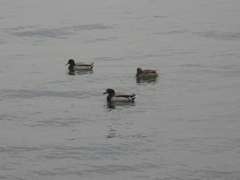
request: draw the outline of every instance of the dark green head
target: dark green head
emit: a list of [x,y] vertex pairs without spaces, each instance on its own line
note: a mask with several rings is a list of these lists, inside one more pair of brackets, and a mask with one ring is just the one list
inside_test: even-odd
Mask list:
[[68,65],[69,64],[74,66],[75,65],[75,61],[73,59],[69,59],[67,64],[65,65]]
[[143,70],[141,68],[137,68],[137,74],[139,74],[143,73]]
[[106,91],[102,94],[115,94],[115,91],[112,89],[106,89]]

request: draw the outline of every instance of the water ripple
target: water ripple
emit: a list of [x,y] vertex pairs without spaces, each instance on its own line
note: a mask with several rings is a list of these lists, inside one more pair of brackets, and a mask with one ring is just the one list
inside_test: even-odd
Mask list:
[[228,40],[232,41],[235,40],[239,40],[240,38],[240,34],[239,32],[233,33],[235,32],[224,32],[212,31],[209,31],[205,32],[197,32],[193,34],[196,34],[201,37],[210,38],[220,40]]
[[73,91],[61,92],[53,91],[45,90],[47,91],[34,90],[30,90],[24,89],[20,90],[4,89],[2,90],[0,90],[4,95],[1,97],[10,98],[22,98],[27,99],[31,98],[46,97],[53,97],[70,98],[74,98],[78,97],[79,99],[79,96],[83,96],[87,97],[89,93],[90,92],[85,91],[80,94],[79,91]]
[[62,28],[56,29],[58,28],[46,29],[31,30],[25,31],[19,31],[20,27],[18,28],[7,29],[7,32],[11,31],[10,32],[10,33],[16,36],[24,37],[25,36],[31,36],[29,37],[36,36],[40,37],[59,38],[66,38],[66,35],[74,34],[74,32],[81,31],[101,30],[112,28],[112,27],[99,24],[90,24],[86,25],[80,25],[68,27]]

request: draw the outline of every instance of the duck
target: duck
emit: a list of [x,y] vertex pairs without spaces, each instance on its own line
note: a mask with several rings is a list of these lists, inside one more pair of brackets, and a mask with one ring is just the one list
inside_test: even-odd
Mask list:
[[137,96],[133,93],[125,93],[121,92],[115,93],[115,91],[114,90],[109,88],[110,89],[106,89],[106,91],[102,94],[108,94],[107,99],[106,97],[107,101],[112,102],[129,102],[132,101],[133,103],[136,97]]
[[157,77],[158,75],[157,71],[156,73],[157,70],[148,69],[142,70],[140,67],[138,68],[137,69],[136,77]]
[[79,70],[92,70],[93,66],[93,63],[86,63],[80,62],[74,63],[76,62],[72,59],[69,59],[67,63],[64,65],[69,65],[68,68],[70,71]]

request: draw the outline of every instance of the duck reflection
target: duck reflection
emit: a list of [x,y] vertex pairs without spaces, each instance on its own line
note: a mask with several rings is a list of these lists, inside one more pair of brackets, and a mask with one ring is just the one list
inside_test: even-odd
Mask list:
[[137,84],[146,83],[151,83],[156,84],[157,83],[157,79],[159,78],[155,77],[136,77],[136,82]]
[[93,70],[78,70],[80,71],[69,70],[68,73],[70,75],[79,75],[92,74],[93,72]]
[[93,72],[93,70],[81,70],[79,71],[75,71],[75,73],[79,75],[92,74]]
[[114,102],[108,101],[107,100],[106,105],[104,105],[106,109],[112,110],[122,108],[128,108],[132,106],[135,106],[135,102]]
[[117,135],[116,131],[117,131],[114,127],[110,126],[107,126],[111,128],[108,130],[108,132],[106,139],[107,138],[113,138],[117,137]]
[[69,70],[68,73],[70,75],[75,75],[75,71],[71,70]]

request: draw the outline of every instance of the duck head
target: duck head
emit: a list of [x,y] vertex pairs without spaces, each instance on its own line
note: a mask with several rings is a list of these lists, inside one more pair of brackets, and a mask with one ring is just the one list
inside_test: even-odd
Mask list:
[[141,68],[137,68],[137,74],[139,74],[143,73],[143,70]]
[[73,59],[69,59],[67,64],[65,65],[68,65],[69,64],[74,66],[75,65],[75,61]]
[[112,89],[106,89],[106,91],[102,94],[115,94],[115,91]]

